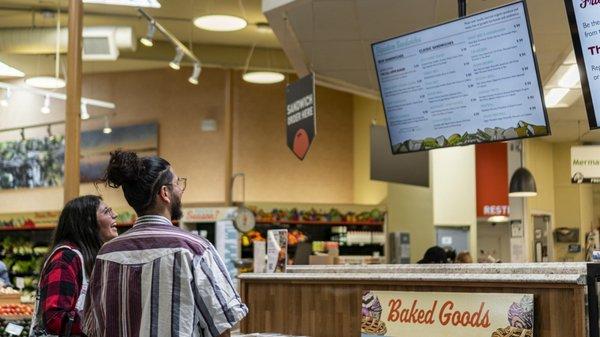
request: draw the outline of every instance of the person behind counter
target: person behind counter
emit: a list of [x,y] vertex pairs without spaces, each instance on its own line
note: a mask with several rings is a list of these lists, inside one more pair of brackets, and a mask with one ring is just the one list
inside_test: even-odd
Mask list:
[[456,258],[456,263],[473,263],[473,260],[471,255],[470,252],[466,251],[462,251],[460,252],[459,252]]
[[207,240],[174,226],[171,220],[178,220],[182,217],[181,198],[186,186],[186,179],[177,176],[169,162],[157,156],[139,158],[135,153],[117,151],[112,153],[104,178],[107,185],[114,188],[122,187],[124,195],[129,205],[136,211],[138,218],[132,229],[103,246],[98,255],[90,282],[88,301],[86,305],[84,330],[90,337],[115,337],[145,335],[158,337],[229,336],[229,331],[249,312],[235,289],[225,266],[212,244]]
[[104,203],[99,196],[87,195],[70,200],[61,212],[57,226],[54,232],[50,251],[42,268],[38,294],[31,326],[30,336],[64,335],[81,335],[81,324],[83,305],[85,299],[88,279],[92,269],[97,254],[102,244],[118,236],[116,225],[116,215],[110,207]]
[[8,272],[8,268],[4,262],[0,260],[0,288],[3,287],[12,287],[9,276]]
[[442,248],[438,246],[434,246],[427,249],[427,250],[421,260],[416,263],[421,264],[431,264],[448,263],[448,259],[446,251]]

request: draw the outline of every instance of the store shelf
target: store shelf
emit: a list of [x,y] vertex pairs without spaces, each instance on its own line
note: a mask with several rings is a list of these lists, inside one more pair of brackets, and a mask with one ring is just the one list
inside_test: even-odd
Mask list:
[[39,276],[39,272],[27,272],[17,273],[9,272],[10,276],[15,277],[34,277]]
[[[48,225],[43,225],[32,227],[16,227],[8,226],[0,227],[0,231],[37,231],[54,230],[56,226],[55,224],[50,224]],[[117,226],[119,228],[128,228],[133,226],[134,222],[125,222],[123,223],[118,223]]]
[[53,230],[55,227],[54,223],[49,225],[43,225],[32,227],[20,227],[6,226],[0,227],[0,231],[34,231]]
[[[31,319],[31,315],[0,315],[0,319],[1,318],[8,321],[12,321],[29,320]],[[15,304],[20,304],[20,302],[16,302]]]
[[384,224],[383,222],[375,221],[360,222],[336,221],[315,221],[293,220],[256,220],[256,224],[271,224],[275,225],[282,224],[308,225],[318,225],[341,226],[383,226]]

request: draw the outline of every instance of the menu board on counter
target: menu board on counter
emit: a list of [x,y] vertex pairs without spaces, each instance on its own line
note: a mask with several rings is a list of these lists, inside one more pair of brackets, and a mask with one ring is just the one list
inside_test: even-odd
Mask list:
[[444,147],[548,135],[550,131],[530,31],[525,2],[517,2],[419,31],[373,44],[372,48],[393,154],[426,150]]
[[565,0],[574,49],[580,74],[580,79],[590,127],[592,129],[599,128],[598,124],[600,111],[596,111],[595,106],[600,108],[600,1],[594,0]]

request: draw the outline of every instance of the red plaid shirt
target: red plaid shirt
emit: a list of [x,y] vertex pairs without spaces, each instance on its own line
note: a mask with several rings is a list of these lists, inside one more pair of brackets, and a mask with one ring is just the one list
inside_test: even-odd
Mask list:
[[[81,327],[80,318],[75,309],[76,304],[81,288],[83,275],[82,274],[82,264],[78,255],[74,252],[68,249],[61,249],[50,257],[40,281],[40,308],[45,329],[49,334],[64,335],[69,316],[73,316],[75,319],[71,331],[71,335],[81,335]],[[73,245],[68,246],[75,248]]]

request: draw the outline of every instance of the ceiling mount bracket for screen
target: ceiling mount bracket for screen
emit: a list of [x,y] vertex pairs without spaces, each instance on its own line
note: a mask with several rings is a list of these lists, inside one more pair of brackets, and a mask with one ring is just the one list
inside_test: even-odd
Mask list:
[[466,0],[458,0],[458,15],[459,17],[463,17],[466,16],[467,12],[466,8],[467,6]]

